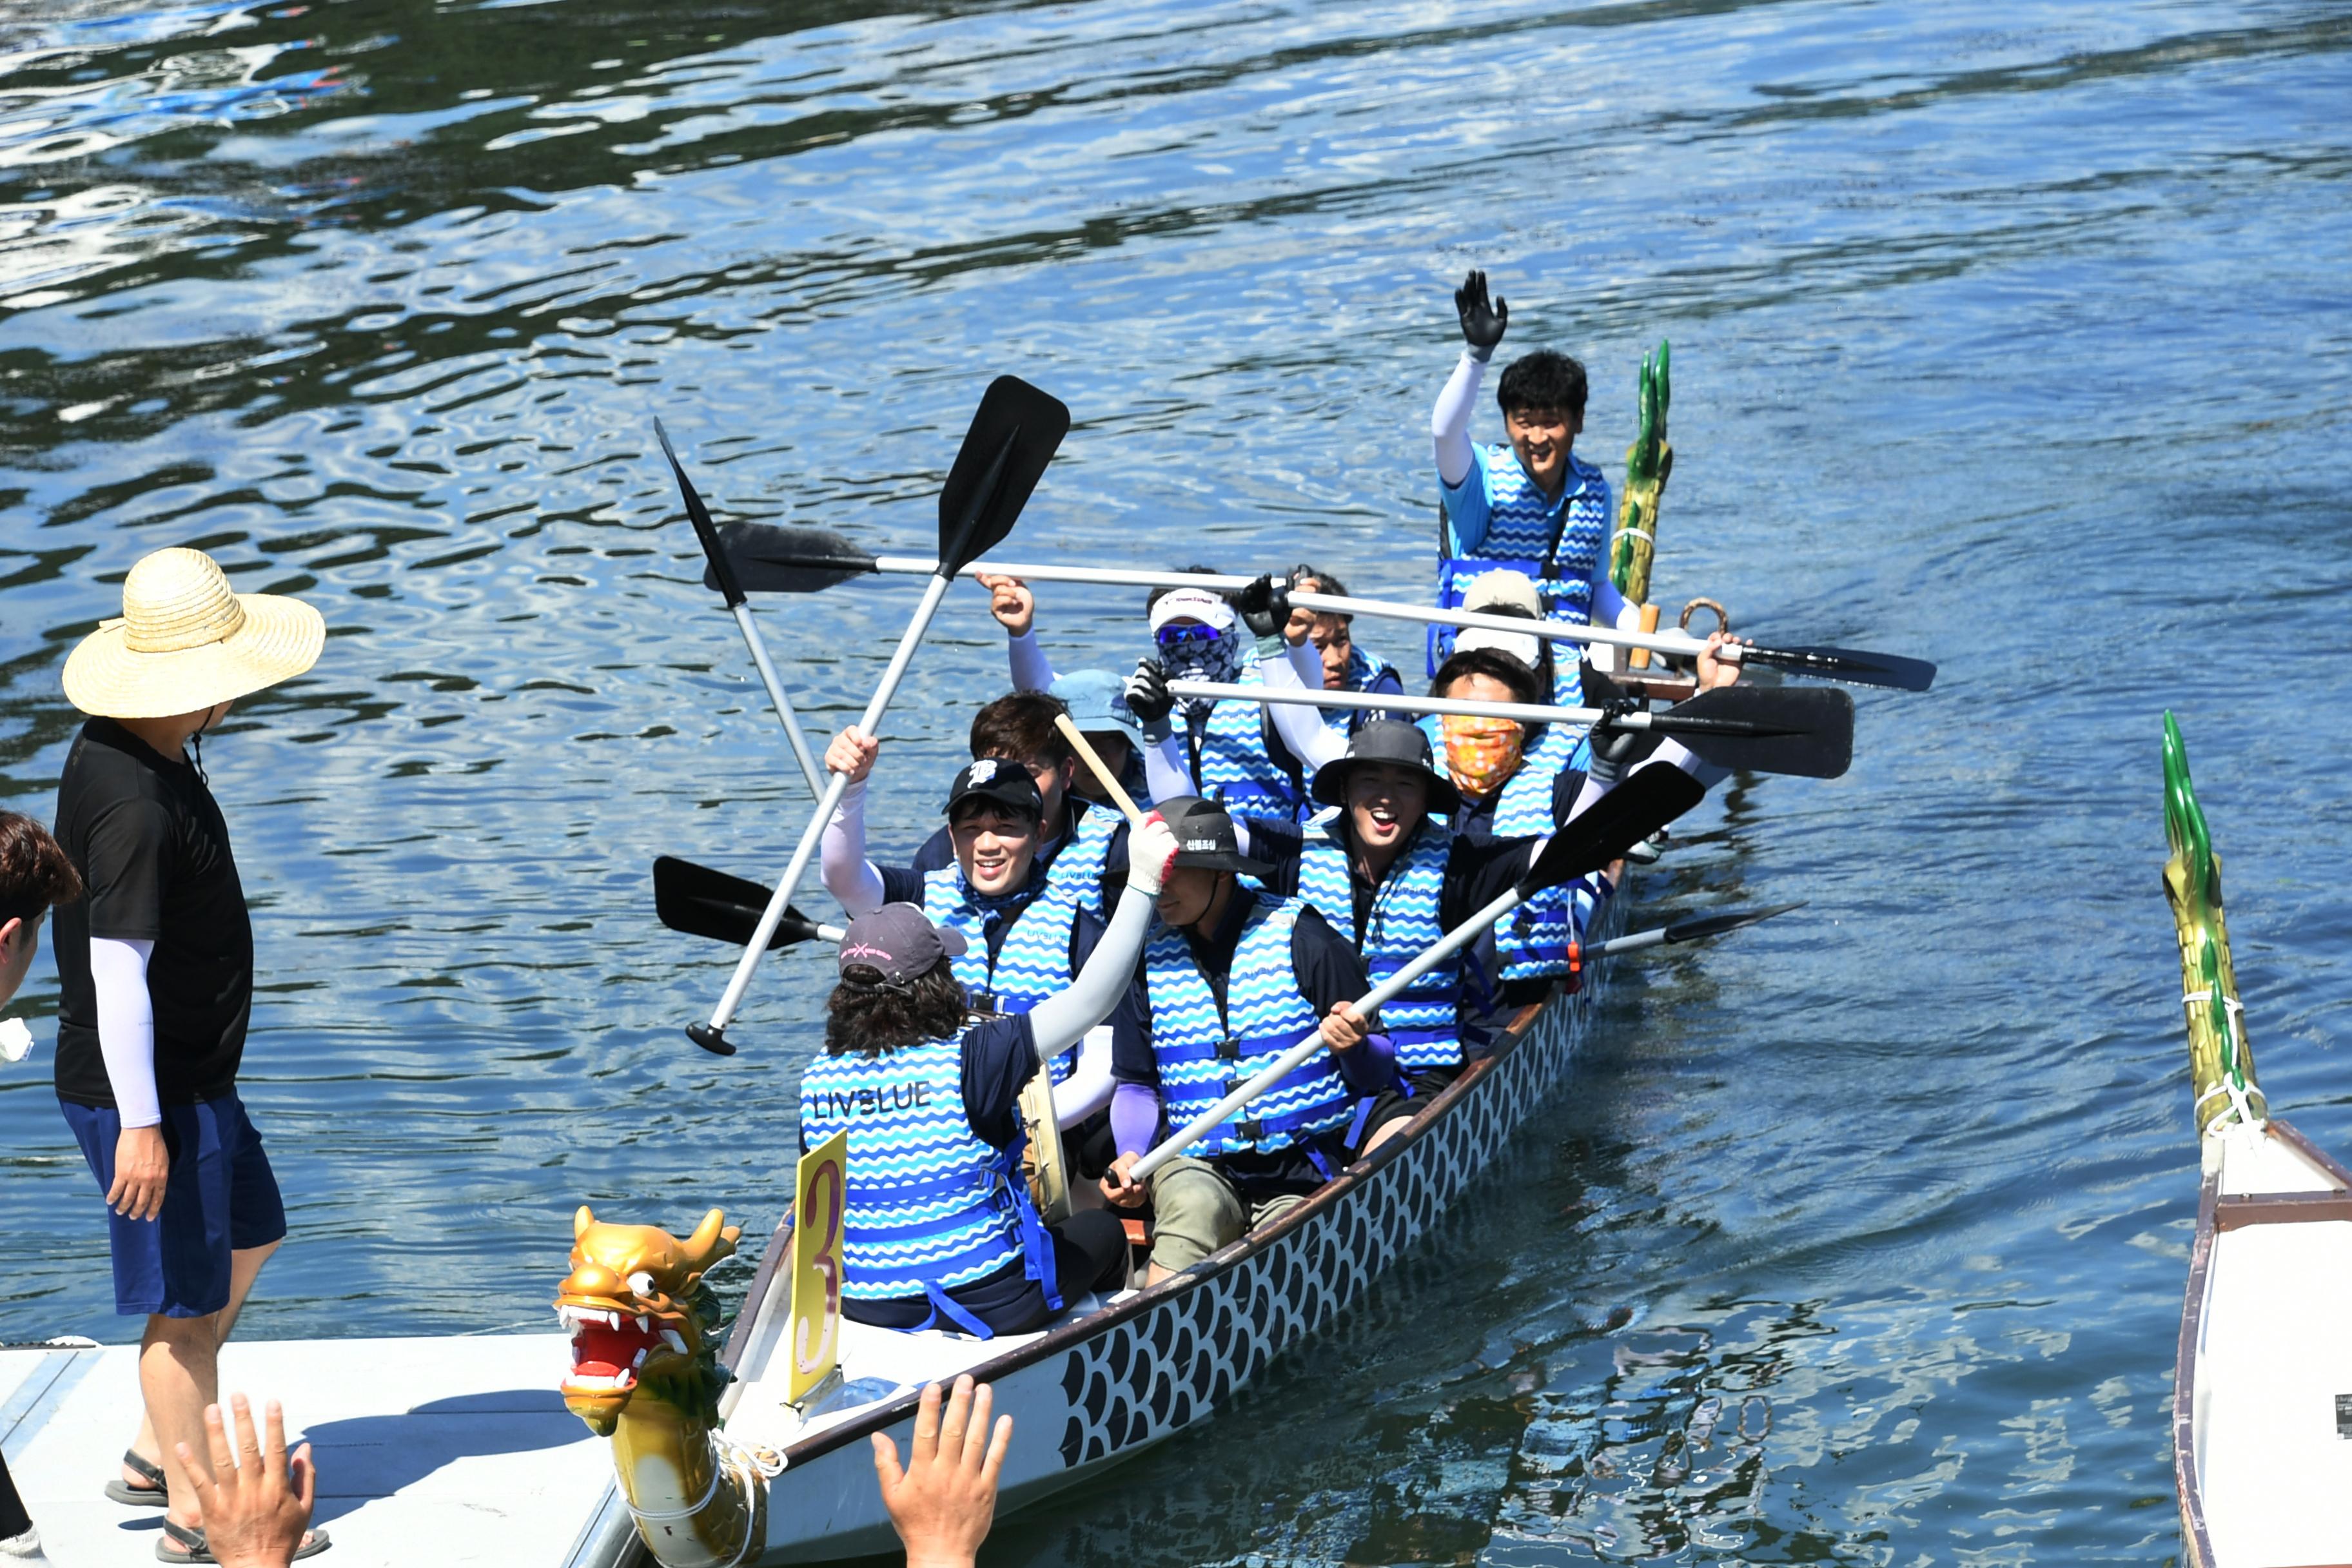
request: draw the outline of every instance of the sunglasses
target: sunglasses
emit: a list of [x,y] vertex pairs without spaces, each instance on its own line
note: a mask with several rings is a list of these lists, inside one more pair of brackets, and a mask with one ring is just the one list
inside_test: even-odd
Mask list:
[[1213,643],[1223,636],[1222,631],[1204,624],[1196,623],[1189,626],[1171,626],[1161,628],[1156,635],[1157,645],[1163,649],[1173,649],[1192,645]]

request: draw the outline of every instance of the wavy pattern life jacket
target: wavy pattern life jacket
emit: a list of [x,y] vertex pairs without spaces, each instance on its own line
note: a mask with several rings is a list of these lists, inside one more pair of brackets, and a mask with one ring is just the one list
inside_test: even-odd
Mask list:
[[[1395,666],[1351,641],[1346,677],[1346,689],[1355,692],[1368,692],[1383,677],[1396,672]],[[1375,710],[1348,710],[1325,713],[1327,721],[1345,728],[1347,733],[1352,735],[1381,715]],[[1398,687],[1402,689],[1402,683],[1401,676]]]
[[[1265,707],[1255,701],[1226,698],[1214,703],[1202,736],[1196,780],[1202,796],[1220,802],[1230,816],[1296,822],[1312,811],[1295,760],[1277,760],[1269,750]],[[1254,658],[1236,676],[1234,684],[1256,688],[1265,684],[1261,668]]]
[[1092,803],[1078,816],[1076,832],[1053,858],[1045,873],[1047,892],[1059,894],[1095,915],[1107,919],[1109,912],[1102,884],[1108,849],[1124,819],[1116,806]]
[[[1299,857],[1297,893],[1358,948],[1372,983],[1379,985],[1442,938],[1441,910],[1453,837],[1440,821],[1427,818],[1371,898],[1364,932],[1355,931],[1353,879],[1348,850],[1335,826],[1310,836]],[[1394,1046],[1398,1067],[1407,1072],[1460,1064],[1464,1060],[1456,1014],[1460,993],[1459,952],[1447,958],[1380,1010],[1381,1021]]]
[[1575,978],[1580,974],[1580,960],[1571,955],[1571,946],[1580,942],[1596,908],[1611,889],[1605,877],[1597,872],[1550,887],[1512,910],[1496,928],[1496,943],[1504,982]]
[[[820,1055],[805,1070],[801,1083],[801,1128],[810,1147],[845,1129],[848,1138],[841,1258],[843,1294],[853,1299],[873,1300],[923,1297],[971,1284],[1028,1257],[1024,1237],[1035,1226],[1025,1182],[1018,1172],[1019,1147],[999,1152],[972,1132],[961,1091],[962,1031],[954,1039],[927,1040],[875,1057]],[[1045,1289],[1054,1292],[1049,1254]]]
[[[1155,1058],[1167,1125],[1178,1130],[1318,1028],[1319,1020],[1298,987],[1292,955],[1292,934],[1304,902],[1238,888],[1234,896],[1254,899],[1227,978],[1227,1017],[1220,1020],[1213,991],[1195,963],[1181,930],[1163,930],[1146,948],[1144,958]],[[1348,1125],[1353,1099],[1328,1050],[1318,1050],[1308,1061],[1184,1152],[1203,1159],[1234,1152],[1277,1151]]]
[[[959,864],[953,862],[925,876],[923,909],[934,924],[956,930],[966,937],[967,952],[950,959],[950,967],[974,1011],[1009,1015],[1025,1014],[1045,998],[1068,988],[1073,979],[1070,957],[1076,904],[1051,883],[1024,904],[1014,898],[982,901],[971,890]],[[1010,924],[992,963],[985,935],[992,905],[1012,911]],[[1046,1065],[1053,1083],[1065,1081],[1075,1068],[1076,1047],[1050,1058]]]
[[[1451,531],[1441,519],[1439,532],[1440,564],[1436,604],[1442,609],[1459,608],[1478,576],[1497,570],[1517,571],[1534,580],[1549,621],[1579,626],[1590,624],[1591,579],[1611,529],[1611,490],[1600,468],[1570,452],[1563,493],[1557,500],[1546,496],[1528,476],[1507,443],[1473,447],[1488,501],[1489,527],[1475,552],[1451,556]],[[1555,702],[1574,706],[1579,695],[1575,659],[1555,650]],[[1454,647],[1454,628],[1432,626],[1427,641],[1428,672],[1432,677]]]

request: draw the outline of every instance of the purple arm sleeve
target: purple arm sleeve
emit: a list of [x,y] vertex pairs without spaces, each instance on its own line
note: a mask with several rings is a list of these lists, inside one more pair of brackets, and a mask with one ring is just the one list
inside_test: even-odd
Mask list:
[[1359,1047],[1339,1054],[1338,1058],[1343,1078],[1351,1089],[1360,1093],[1375,1093],[1392,1086],[1395,1079],[1394,1047],[1391,1038],[1384,1033],[1372,1033]]
[[1118,1083],[1115,1088],[1110,1109],[1110,1121],[1119,1154],[1147,1152],[1158,1137],[1161,1113],[1160,1099],[1150,1086],[1132,1083]]

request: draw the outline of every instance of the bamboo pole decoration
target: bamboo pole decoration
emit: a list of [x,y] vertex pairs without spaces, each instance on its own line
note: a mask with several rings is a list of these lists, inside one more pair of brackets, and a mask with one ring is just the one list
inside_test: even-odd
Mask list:
[[1666,436],[1670,398],[1670,345],[1663,339],[1654,353],[1644,357],[1640,374],[1638,395],[1639,433],[1627,452],[1626,477],[1612,552],[1610,578],[1628,603],[1642,604],[1649,598],[1660,500],[1673,464],[1673,451]]
[[2240,1121],[2267,1118],[2267,1101],[2255,1080],[2253,1061],[2242,1026],[2221,887],[2221,856],[2212,848],[2207,821],[2193,792],[2182,737],[2171,713],[2166,712],[2163,752],[2167,835],[2171,852],[2162,878],[2176,922],[2183,984],[2183,1002],[2190,1043],[2195,1122],[2200,1136],[2223,1118]]

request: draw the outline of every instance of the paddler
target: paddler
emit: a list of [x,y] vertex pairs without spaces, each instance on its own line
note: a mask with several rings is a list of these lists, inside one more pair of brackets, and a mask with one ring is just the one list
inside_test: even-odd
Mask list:
[[890,901],[853,918],[837,955],[840,981],[828,1002],[824,1049],[802,1078],[800,1127],[803,1151],[843,1131],[849,1138],[840,1258],[843,1314],[852,1321],[900,1330],[946,1327],[985,1338],[1034,1330],[1089,1289],[1113,1288],[1122,1279],[1128,1243],[1117,1217],[1101,1209],[1081,1210],[1050,1229],[1041,1224],[1019,1166],[1024,1138],[1018,1097],[1043,1061],[1065,1052],[1130,995],[1133,969],[1175,842],[1156,816],[1137,833],[1130,879],[1100,943],[1071,984],[1018,1016],[975,1016],[952,966],[967,947],[962,932],[933,924],[918,906]]
[[[1161,803],[1179,849],[1156,901],[1162,927],[1143,952],[1145,1013],[1115,1020],[1113,1127],[1119,1155],[1101,1187],[1116,1206],[1154,1205],[1154,1238],[1149,1283],[1185,1268],[1299,1202],[1347,1162],[1346,1136],[1360,1103],[1395,1084],[1394,1047],[1352,1005],[1370,986],[1353,945],[1304,901],[1243,886],[1239,879],[1272,876],[1274,868],[1240,853],[1233,819],[1213,802],[1191,797]],[[1129,1179],[1132,1165],[1168,1131],[1181,1127],[1298,1041],[1319,1031],[1328,1048],[1140,1185]]]
[[[826,888],[854,919],[887,904],[915,905],[933,922],[961,936],[950,967],[972,1011],[1018,1016],[1071,984],[1102,939],[1104,921],[1052,883],[1036,863],[1045,806],[1030,771],[990,756],[969,763],[951,781],[944,810],[951,856],[947,864],[924,872],[910,866],[878,866],[866,858],[864,798],[878,745],[853,728],[836,736],[827,749],[826,766],[851,781],[821,838],[822,873]],[[1072,1038],[1049,1058],[1057,1125],[1077,1129],[1108,1106],[1112,1089],[1109,1042]]]
[[[1496,389],[1507,442],[1475,445],[1467,434],[1486,368],[1508,323],[1507,301],[1489,299],[1486,275],[1474,268],[1454,295],[1465,348],[1433,409],[1432,427],[1443,510],[1437,601],[1440,608],[1458,608],[1478,576],[1503,568],[1536,580],[1548,619],[1575,625],[1624,626],[1636,619],[1608,576],[1605,550],[1612,521],[1610,488],[1600,468],[1575,455],[1572,445],[1582,426],[1587,396],[1587,375],[1578,361],[1548,349],[1526,354],[1506,368]],[[1579,700],[1576,666],[1562,660],[1553,684],[1553,702],[1575,706]],[[1445,627],[1432,627],[1428,666],[1433,675],[1456,640]]]
[[[1353,641],[1353,616],[1287,607],[1287,595],[1296,593],[1309,593],[1347,597],[1349,590],[1337,574],[1303,562],[1285,575],[1278,594],[1271,578],[1261,578],[1236,595],[1236,606],[1259,639],[1257,652],[1261,661],[1311,644],[1320,667],[1320,684],[1325,690],[1402,694],[1403,688],[1401,673],[1385,659]],[[1332,710],[1323,721],[1345,738],[1381,716],[1373,710]],[[1278,734],[1270,742],[1279,748],[1283,743]]]
[[[1149,789],[1142,767],[1143,738],[1135,715],[1125,706],[1123,679],[1111,671],[1089,669],[1057,675],[1037,641],[1034,630],[1035,604],[1033,593],[1020,578],[982,574],[975,580],[992,592],[991,613],[1005,629],[1013,684],[1017,692],[1045,692],[1062,702],[1075,723],[1134,800],[1149,801]],[[1089,770],[1078,770],[1071,787],[1088,801],[1108,801]]]
[[1246,641],[1234,605],[1223,596],[1202,588],[1156,588],[1148,601],[1150,626],[1158,652],[1140,660],[1126,687],[1126,702],[1144,726],[1147,770],[1156,800],[1193,795],[1216,801],[1236,820],[1290,825],[1306,816],[1305,773],[1293,753],[1276,751],[1274,726],[1258,702],[1240,699],[1176,698],[1166,689],[1171,679],[1256,686],[1264,678],[1254,645]]

